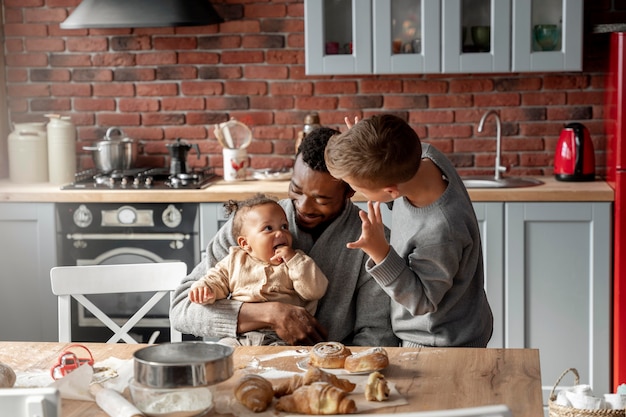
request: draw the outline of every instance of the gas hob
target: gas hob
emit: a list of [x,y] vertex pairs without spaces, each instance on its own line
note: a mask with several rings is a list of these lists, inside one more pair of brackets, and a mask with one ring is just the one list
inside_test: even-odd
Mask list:
[[175,189],[201,189],[207,187],[220,178],[215,174],[211,168],[207,168],[186,173],[170,174],[169,168],[138,168],[134,169],[104,173],[98,171],[94,169],[80,172],[76,174],[74,182],[60,187],[64,190],[73,190],[80,189],[89,190],[93,189],[108,190],[152,190]]

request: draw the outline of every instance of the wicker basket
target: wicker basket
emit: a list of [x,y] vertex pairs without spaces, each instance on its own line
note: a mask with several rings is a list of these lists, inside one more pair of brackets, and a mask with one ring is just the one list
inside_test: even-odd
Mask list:
[[575,385],[579,385],[579,376],[578,371],[574,368],[569,368],[563,372],[556,382],[550,394],[549,401],[549,417],[626,417],[625,409],[580,409],[572,407],[562,406],[555,403],[556,397],[555,390],[561,380],[568,372],[572,372],[575,376]]

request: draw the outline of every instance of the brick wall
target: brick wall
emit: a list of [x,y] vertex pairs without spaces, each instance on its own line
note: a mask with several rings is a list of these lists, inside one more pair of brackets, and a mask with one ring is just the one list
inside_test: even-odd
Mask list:
[[408,119],[422,139],[444,151],[463,173],[491,173],[495,148],[495,125],[489,122],[485,133],[477,133],[477,125],[482,113],[491,108],[499,109],[503,122],[503,162],[517,174],[550,175],[555,144],[562,126],[576,120],[588,126],[596,146],[598,166],[604,162],[604,89],[608,51],[608,35],[593,35],[590,30],[595,23],[626,22],[625,0],[585,0],[584,71],[580,73],[533,73],[366,76],[305,76],[303,0],[212,0],[226,23],[204,27],[135,29],[63,30],[58,27],[80,0],[2,0],[4,16],[4,46],[9,119],[14,122],[44,120],[43,115],[52,112],[71,116],[78,127],[80,168],[92,167],[91,155],[81,147],[102,138],[108,126],[118,126],[131,137],[145,142],[139,161],[142,165],[167,166],[167,143],[179,137],[200,146],[202,158],[189,157],[189,165],[222,167],[221,149],[214,136],[212,125],[234,117],[252,127],[254,139],[249,149],[254,167],[280,167],[291,164],[295,138],[308,111],[319,111],[322,124],[342,128],[343,116],[365,116],[388,111]]

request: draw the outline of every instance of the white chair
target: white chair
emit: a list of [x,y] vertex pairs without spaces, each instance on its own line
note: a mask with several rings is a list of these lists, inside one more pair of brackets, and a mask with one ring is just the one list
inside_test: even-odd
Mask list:
[[[186,275],[188,266],[182,262],[166,262],[160,263],[72,266],[53,267],[50,272],[52,291],[58,298],[59,342],[71,342],[71,298],[75,299],[115,333],[106,343],[116,343],[119,339],[129,343],[138,343],[128,333],[150,310],[154,305],[166,295],[171,295]],[[83,295],[94,294],[133,293],[135,292],[154,292],[153,296],[130,318],[121,327]],[[170,325],[171,334],[170,338],[172,342],[182,341],[182,334]]]
[[55,387],[43,387],[41,388],[22,388],[0,389],[0,405],[1,415],[5,416],[20,417],[61,417],[61,402],[60,393]]

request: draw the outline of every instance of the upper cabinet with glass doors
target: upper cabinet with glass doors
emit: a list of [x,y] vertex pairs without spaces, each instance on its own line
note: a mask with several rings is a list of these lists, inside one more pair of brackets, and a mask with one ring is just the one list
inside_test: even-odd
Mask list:
[[306,74],[456,73],[558,71],[578,71],[582,69],[582,22],[583,0],[305,0]]

